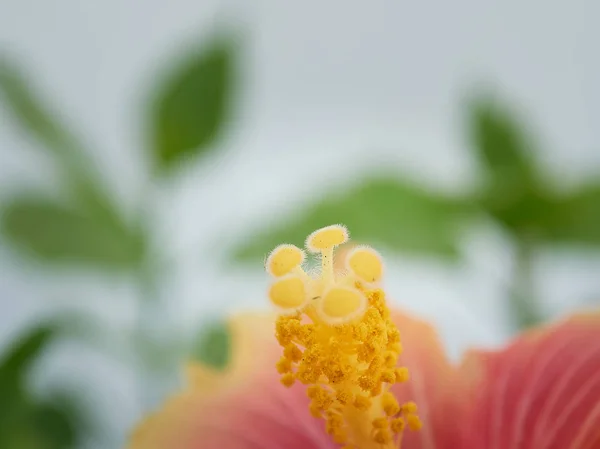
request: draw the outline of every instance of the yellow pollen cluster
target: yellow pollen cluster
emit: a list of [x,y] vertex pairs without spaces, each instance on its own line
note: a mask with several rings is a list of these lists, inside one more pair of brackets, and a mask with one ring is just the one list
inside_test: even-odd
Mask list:
[[417,430],[421,427],[415,403],[400,404],[389,390],[392,385],[409,381],[408,368],[398,366],[398,358],[402,350],[399,331],[391,320],[384,293],[378,286],[383,274],[383,266],[379,253],[368,247],[357,247],[350,251],[345,260],[346,273],[334,273],[333,255],[335,247],[348,241],[349,237],[346,227],[334,225],[313,232],[305,241],[308,251],[321,255],[321,270],[317,273],[306,274],[301,265],[306,258],[303,250],[292,245],[281,245],[273,250],[266,261],[266,269],[274,278],[269,291],[269,299],[281,312],[276,323],[276,337],[283,350],[283,355],[276,365],[283,385],[290,387],[297,382],[307,385],[307,394],[310,399],[309,411],[315,417],[325,419],[327,432],[336,443],[352,449],[367,444],[364,440],[365,433],[369,442],[380,447],[399,447],[403,429]]

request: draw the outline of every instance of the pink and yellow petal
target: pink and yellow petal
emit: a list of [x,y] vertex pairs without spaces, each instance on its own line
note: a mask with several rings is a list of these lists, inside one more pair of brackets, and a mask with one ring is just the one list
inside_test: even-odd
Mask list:
[[461,369],[473,372],[473,366],[479,373],[479,380],[475,380],[472,386],[474,394],[466,419],[468,424],[463,430],[452,435],[443,447],[470,448],[486,447],[492,449],[514,448],[529,449],[594,449],[600,446],[600,314],[590,315],[581,315],[525,333],[501,352],[473,352],[466,357]]
[[220,371],[198,364],[193,364],[188,367],[189,384],[185,390],[168,400],[160,410],[147,418],[134,432],[129,445],[129,449],[188,449],[211,448],[229,449],[254,448],[259,449],[284,446],[291,448],[329,448],[333,446],[324,431],[322,422],[312,417],[308,412],[308,399],[301,385],[290,389],[284,388],[279,382],[275,364],[281,353],[274,336],[274,318],[270,316],[245,315],[232,318],[229,325],[231,336],[231,360],[226,370]]
[[321,423],[306,413],[308,399],[300,388],[286,389],[280,384],[274,367],[280,351],[274,336],[274,317],[269,315],[241,315],[232,318],[229,323],[231,339],[231,359],[225,371],[218,371],[210,367],[194,363],[188,367],[189,384],[183,391],[167,401],[161,409],[147,418],[133,434],[129,445],[129,449],[190,449],[219,447],[223,449],[234,448],[269,448],[277,441],[293,448],[295,441],[303,447],[324,447],[321,442],[328,442],[320,428]]
[[209,449],[213,448],[226,449],[262,449],[288,447],[292,449],[301,448],[327,449],[335,447],[320,427],[320,422],[309,415],[303,391],[298,388],[285,389],[275,381],[263,386],[259,384],[253,385],[253,390],[208,399],[192,391],[185,392],[170,400],[161,411],[150,417],[134,434],[129,447],[137,449]]

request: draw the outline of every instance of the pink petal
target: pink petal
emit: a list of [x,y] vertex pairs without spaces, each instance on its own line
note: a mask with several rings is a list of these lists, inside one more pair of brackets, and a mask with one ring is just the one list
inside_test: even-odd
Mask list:
[[451,435],[443,447],[501,449],[597,449],[600,445],[600,315],[578,316],[523,335],[502,351],[472,353],[467,357],[462,370],[471,372],[473,366],[479,366],[481,378],[471,387],[475,395],[466,418],[466,422],[456,423],[461,430]]
[[447,435],[456,432],[455,420],[462,412],[467,403],[467,376],[460,377],[457,368],[451,365],[445,354],[443,347],[435,329],[428,323],[403,314],[395,314],[394,320],[400,330],[403,349],[399,362],[403,366],[409,367],[410,378],[407,383],[394,386],[393,390],[400,402],[413,401],[417,404],[418,410],[423,426],[419,432],[405,432],[402,447],[408,449],[431,449],[442,447]]

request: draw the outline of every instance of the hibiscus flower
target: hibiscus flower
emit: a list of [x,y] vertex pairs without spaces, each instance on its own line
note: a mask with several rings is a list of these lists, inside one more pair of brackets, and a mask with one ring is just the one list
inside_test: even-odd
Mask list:
[[137,427],[131,438],[129,449],[325,449],[329,448],[376,449],[399,448],[424,449],[600,449],[600,314],[579,315],[523,333],[501,351],[470,351],[459,365],[452,364],[446,357],[435,330],[426,322],[389,309],[379,284],[383,274],[381,258],[371,247],[355,247],[344,255],[344,270],[334,270],[334,248],[349,239],[345,228],[336,224],[314,232],[307,238],[307,250],[320,255],[321,269],[308,273],[302,268],[306,253],[293,245],[279,245],[266,260],[266,269],[273,278],[268,297],[278,310],[277,315],[241,315],[230,318],[231,355],[228,367],[223,372],[194,362],[187,368],[188,385]]

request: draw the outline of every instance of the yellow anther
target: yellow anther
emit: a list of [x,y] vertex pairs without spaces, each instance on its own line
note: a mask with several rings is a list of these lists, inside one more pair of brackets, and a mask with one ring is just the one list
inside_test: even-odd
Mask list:
[[301,350],[293,343],[286,346],[283,353],[286,358],[293,362],[297,362],[301,360],[302,356]]
[[390,351],[386,352],[386,353],[384,357],[384,362],[385,366],[389,368],[393,368],[396,366],[397,362],[397,354],[394,353]]
[[399,368],[395,368],[394,372],[395,376],[395,383],[403,383],[408,381],[409,379],[409,372],[407,368],[405,367],[397,367]]
[[400,406],[397,401],[394,395],[389,392],[387,392],[383,395],[381,403],[384,410],[387,416],[394,416],[400,412]]
[[327,433],[332,435],[336,432],[342,430],[344,423],[343,417],[337,414],[327,413],[326,429]]
[[395,329],[390,329],[388,333],[388,343],[390,346],[394,345],[399,345],[394,347],[398,348],[395,352],[400,353],[402,349],[401,347],[400,340],[400,334],[398,330],[399,329],[393,328]]
[[282,375],[281,379],[280,379],[282,384],[287,387],[291,387],[295,382],[295,378],[293,374],[291,373],[287,373]]
[[288,276],[279,279],[272,284],[269,293],[269,297],[272,303],[284,311],[294,311],[303,306],[307,300],[307,295],[305,285],[302,279],[296,276]]
[[372,359],[369,365],[368,371],[374,374],[377,374],[382,368],[384,364],[384,359],[378,354],[376,354]]
[[341,389],[337,391],[336,395],[336,399],[338,400],[340,404],[345,405],[349,403],[352,403],[354,398],[351,390],[347,389]]
[[389,425],[389,420],[385,417],[377,417],[379,418],[375,418],[372,422],[373,427],[377,429],[387,429]]
[[301,324],[297,315],[280,315],[276,322],[275,333],[277,339],[280,345],[285,347],[295,339],[298,334],[301,330],[303,326]]
[[334,402],[334,400],[330,395],[323,391],[323,395],[318,398],[318,403],[321,409],[326,410],[330,408]]
[[368,336],[369,328],[365,323],[362,322],[353,327],[354,335],[354,337],[358,340],[362,341],[366,340]]
[[330,397],[330,394],[321,387],[316,385],[311,385],[313,386],[308,387],[307,392],[308,397],[312,399],[311,403],[318,407],[321,410],[325,410],[329,408],[333,402],[333,398]]
[[388,344],[388,349],[391,351],[396,352],[394,353],[399,354],[402,352],[402,348],[400,344],[398,343],[390,343],[392,344]]
[[265,267],[268,273],[276,277],[280,277],[290,273],[295,268],[301,265],[305,258],[305,252],[296,246],[288,244],[278,245],[271,253],[266,260]]
[[321,418],[322,416],[322,411],[320,407],[316,404],[313,402],[312,401],[309,407],[309,411],[312,416],[316,418]]
[[365,310],[367,306],[367,299],[359,290],[343,287],[333,287],[325,293],[318,303],[318,309],[321,316],[324,320],[332,324],[338,324],[350,321],[360,316]]
[[367,247],[357,247],[350,252],[346,261],[348,269],[363,282],[370,283],[376,283],[381,280],[383,273],[383,264],[380,256],[374,249]]
[[364,375],[359,378],[358,379],[358,383],[359,387],[363,389],[365,391],[370,391],[374,388],[376,384],[374,379],[370,376]]
[[389,383],[395,383],[396,378],[394,370],[387,370],[383,371],[380,378],[382,382]]
[[300,326],[297,333],[297,338],[300,344],[305,347],[309,347],[313,346],[315,340],[315,336],[314,331],[315,328],[313,324],[305,324]]
[[318,369],[314,369],[304,364],[298,368],[296,375],[298,380],[304,384],[313,384],[317,382],[321,373]]
[[354,407],[358,409],[359,410],[368,410],[371,406],[372,405],[372,401],[370,397],[360,394],[362,395],[357,395],[354,401]]
[[373,397],[379,396],[382,392],[382,388],[381,384],[376,384],[376,386],[370,391],[370,395]]
[[391,442],[392,441],[392,437],[390,431],[387,429],[380,429],[375,432],[374,437],[374,441],[379,444],[387,444]]
[[340,245],[348,241],[349,237],[348,230],[342,225],[331,225],[317,230],[310,234],[306,240],[306,247],[312,252],[317,252]]
[[417,415],[411,414],[412,415],[407,415],[406,419],[408,424],[409,429],[412,431],[416,431],[420,430],[422,426],[422,422],[421,421]]
[[413,402],[408,402],[404,404],[403,404],[401,408],[402,413],[407,414],[416,414],[417,412],[417,405]]
[[322,391],[321,387],[320,387],[316,385],[311,385],[313,386],[308,387],[306,391],[308,397],[312,399],[317,398],[321,392]]
[[392,432],[396,433],[400,433],[404,430],[405,426],[405,422],[403,418],[396,418],[391,421],[390,426]]
[[287,358],[283,357],[278,361],[276,365],[277,371],[281,374],[283,374],[288,373],[292,371],[292,362]]
[[347,441],[347,436],[346,432],[342,429],[337,429],[333,434],[333,439],[335,443],[340,444],[345,444]]

